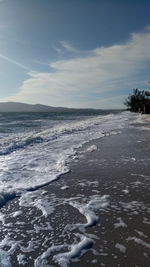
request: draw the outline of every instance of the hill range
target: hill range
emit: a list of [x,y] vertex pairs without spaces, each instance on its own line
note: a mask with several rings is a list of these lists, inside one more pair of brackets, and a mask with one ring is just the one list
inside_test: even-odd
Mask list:
[[46,105],[38,104],[30,104],[15,102],[0,102],[0,112],[34,112],[67,112],[80,111],[82,110],[86,112],[92,111],[93,112],[98,110],[92,109],[77,109],[71,108],[59,107],[55,107]]

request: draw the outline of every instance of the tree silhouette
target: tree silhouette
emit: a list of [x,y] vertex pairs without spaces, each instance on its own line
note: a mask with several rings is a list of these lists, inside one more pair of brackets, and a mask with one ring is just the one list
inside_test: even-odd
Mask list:
[[150,91],[146,90],[139,90],[138,88],[134,88],[133,90],[133,94],[130,94],[126,100],[124,104],[127,106],[128,110],[132,111],[133,112],[139,112],[146,113],[150,113]]

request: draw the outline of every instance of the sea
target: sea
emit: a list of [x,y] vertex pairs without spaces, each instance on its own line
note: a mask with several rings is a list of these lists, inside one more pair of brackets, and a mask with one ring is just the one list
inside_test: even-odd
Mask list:
[[[48,113],[1,113],[0,118],[0,216],[1,230],[3,230],[3,236],[1,233],[0,248],[0,266],[6,267],[13,266],[33,266],[37,267],[52,266],[60,266],[65,267],[69,266],[72,259],[79,259],[92,243],[92,238],[84,234],[77,234],[75,239],[72,243],[68,245],[66,240],[62,240],[57,243],[52,233],[53,231],[49,218],[45,223],[41,220],[48,218],[54,211],[58,204],[58,199],[52,194],[49,199],[45,196],[44,187],[55,183],[60,179],[65,179],[65,174],[70,171],[70,163],[75,161],[79,150],[86,144],[92,141],[115,135],[119,135],[122,131],[137,119],[139,115],[133,114],[127,111],[112,111],[112,110],[88,112],[81,110],[80,112]],[[71,199],[67,200],[61,199],[60,202],[69,203],[72,207],[77,208],[80,212],[87,220],[86,224],[79,225],[84,228],[83,233],[87,227],[94,225],[97,219],[93,209],[107,206],[109,202],[107,195],[99,197],[92,195],[87,205],[81,206]],[[10,200],[19,199],[19,207],[17,211],[10,213],[8,221],[7,207]],[[22,228],[27,222],[34,226],[34,229],[28,229],[28,236],[33,235],[23,247],[22,240],[27,240],[25,230],[22,234]],[[87,153],[91,153],[98,148],[93,144],[82,150],[82,154]],[[46,231],[47,235],[40,251],[39,245],[41,240],[40,231]],[[35,207],[43,214],[34,219],[34,212],[31,216],[31,207]],[[57,252],[54,258],[54,265],[48,264],[47,259],[53,252]],[[22,207],[30,209],[27,219],[21,217],[26,215],[22,212]],[[34,255],[34,248],[37,249],[39,254]],[[12,259],[16,254],[17,259],[13,263]],[[68,252],[58,254],[58,252],[69,250]],[[53,243],[48,245],[48,240]],[[52,236],[48,236],[48,230]],[[10,221],[16,219],[15,222]]]
[[0,114],[0,207],[9,199],[15,195],[18,195],[27,190],[35,189],[47,184],[57,179],[60,175],[69,172],[68,161],[73,160],[75,157],[77,149],[81,147],[85,143],[95,139],[101,138],[105,136],[119,133],[125,125],[130,117],[129,112],[108,111],[95,111],[93,116],[90,112],[85,115],[84,111],[78,112],[60,114],[58,113],[6,113]]

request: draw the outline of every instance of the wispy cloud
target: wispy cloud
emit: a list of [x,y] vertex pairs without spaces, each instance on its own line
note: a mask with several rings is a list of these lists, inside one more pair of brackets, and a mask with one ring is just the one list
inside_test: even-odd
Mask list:
[[31,71],[28,67],[20,63],[15,60],[14,60],[11,58],[4,55],[0,54],[0,58],[4,60],[17,66],[29,72],[30,71]]
[[74,55],[78,56],[76,55],[81,53],[81,51],[80,50],[74,47],[68,42],[64,40],[60,41],[57,45],[52,45],[53,50],[55,50],[61,58],[67,55],[72,56],[70,55]]
[[72,52],[78,52],[78,49],[75,48],[70,44],[66,41],[62,40],[64,41],[60,41],[60,43],[64,49],[65,48],[67,51]]
[[[150,27],[146,28],[143,32],[131,34],[129,40],[122,44],[110,46],[111,47],[99,47],[79,56],[78,54],[71,59],[60,60],[49,64],[50,68],[53,68],[53,72],[46,73],[42,72],[30,72],[27,80],[23,82],[20,92],[11,99],[16,101],[37,102],[58,106],[88,107],[86,106],[99,108],[103,107],[121,107],[125,95],[124,90],[135,85],[143,79],[142,74],[150,62]],[[69,51],[72,52],[72,48],[68,44],[64,43],[64,47]],[[117,97],[115,97],[116,92],[117,90]],[[107,97],[103,95],[107,93]]]

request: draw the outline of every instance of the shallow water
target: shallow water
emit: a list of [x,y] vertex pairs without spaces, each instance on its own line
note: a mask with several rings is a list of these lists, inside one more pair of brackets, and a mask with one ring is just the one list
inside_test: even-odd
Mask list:
[[2,114],[0,118],[1,131],[0,132],[0,207],[4,204],[7,199],[11,198],[15,195],[22,194],[22,191],[39,187],[52,181],[58,178],[60,175],[69,171],[67,164],[68,160],[74,159],[77,149],[87,142],[91,140],[110,135],[119,133],[122,128],[124,128],[131,115],[127,112],[125,113],[112,114],[93,116],[69,116],[67,115],[63,117],[58,115],[53,117],[49,114],[25,114]]

